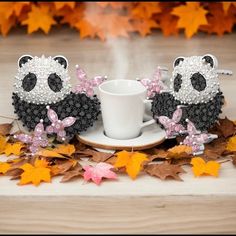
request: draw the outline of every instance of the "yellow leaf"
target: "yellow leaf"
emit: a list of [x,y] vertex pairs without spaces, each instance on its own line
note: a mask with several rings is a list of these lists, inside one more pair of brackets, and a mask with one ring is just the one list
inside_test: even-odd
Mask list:
[[122,151],[115,154],[117,155],[117,159],[115,165],[113,166],[117,168],[121,167],[125,167],[128,174],[132,179],[135,179],[141,169],[141,165],[144,161],[148,160],[147,155],[142,153],[136,152],[132,152]]
[[208,161],[207,163],[200,157],[195,157],[197,158],[192,158],[191,163],[193,165],[192,169],[195,176],[200,176],[204,174],[209,175],[211,175],[217,177],[219,172],[220,164],[218,162],[214,161]]
[[38,7],[34,5],[32,5],[32,9],[28,14],[28,18],[22,22],[22,25],[28,25],[28,33],[31,34],[31,33],[40,29],[42,29],[46,35],[49,31],[51,27],[51,26],[56,24],[56,22],[53,18],[51,12],[50,14],[49,7],[45,5],[43,5]]
[[64,156],[60,155],[60,154],[53,150],[44,149],[40,151],[35,154],[46,157],[55,157],[64,158]]
[[236,136],[231,137],[228,141],[228,142],[226,146],[226,150],[234,152],[235,150],[236,152]]
[[21,150],[24,146],[25,145],[19,142],[16,143],[7,143],[5,147],[5,149],[3,153],[7,154],[5,155],[8,156],[12,154],[18,156],[21,154]]
[[48,168],[48,163],[44,160],[38,160],[37,158],[34,164],[34,165],[27,163],[20,167],[20,168],[24,170],[24,171],[21,175],[21,179],[19,183],[20,185],[24,185],[29,183],[33,183],[36,187],[37,186],[43,181],[48,182],[52,181],[51,180],[50,168]]
[[7,143],[7,141],[6,137],[5,137],[1,135],[0,136],[0,153],[1,155],[4,151]]
[[172,14],[178,16],[179,18],[177,26],[179,28],[184,28],[186,37],[189,38],[193,36],[197,31],[201,24],[202,25],[207,25],[208,23],[206,17],[206,15],[208,11],[201,7],[199,2],[186,2],[186,5],[183,5],[173,8]]
[[168,149],[168,153],[169,151],[170,153],[179,155],[183,153],[191,154],[192,152],[192,148],[188,146],[184,145],[176,145],[178,146],[174,146],[173,148]]
[[1,173],[5,174],[10,168],[12,166],[8,163],[4,162],[0,162],[0,173]]
[[53,151],[58,153],[63,154],[70,156],[75,152],[75,148],[74,145],[68,144],[60,144],[62,145],[58,145],[55,149],[54,147]]

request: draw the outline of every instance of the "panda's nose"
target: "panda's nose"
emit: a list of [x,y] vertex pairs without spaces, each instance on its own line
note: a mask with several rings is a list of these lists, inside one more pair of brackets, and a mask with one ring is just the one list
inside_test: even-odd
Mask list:
[[55,73],[53,73],[49,75],[48,80],[48,84],[51,90],[55,92],[60,92],[63,86],[61,78]]
[[203,75],[202,75],[198,72],[196,73],[195,73],[192,75],[190,79],[191,79],[191,83],[194,89],[200,92],[201,91],[203,91],[206,87],[206,80]]

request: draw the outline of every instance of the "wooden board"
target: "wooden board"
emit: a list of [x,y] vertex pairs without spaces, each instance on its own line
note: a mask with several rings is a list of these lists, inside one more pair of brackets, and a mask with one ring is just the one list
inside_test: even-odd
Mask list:
[[[219,178],[208,177],[194,178],[190,168],[185,168],[188,173],[181,175],[183,182],[171,181],[163,181],[147,176],[141,176],[135,181],[130,180],[127,176],[120,176],[119,181],[106,181],[99,187],[92,183],[84,184],[82,180],[62,184],[59,177],[50,184],[43,184],[38,187],[30,186],[17,186],[17,181],[11,181],[6,177],[0,177],[0,207],[2,214],[0,214],[0,233],[124,233],[236,233],[236,171],[231,162],[223,163]],[[116,41],[112,46],[98,40],[80,40],[78,34],[74,31],[62,28],[55,30],[47,36],[39,33],[28,36],[21,32],[13,32],[7,38],[0,37],[0,115],[14,117],[13,109],[11,105],[11,95],[17,67],[16,63],[20,55],[24,54],[53,56],[61,54],[67,56],[70,64],[69,68],[73,85],[76,81],[74,67],[77,63],[87,72],[89,77],[97,75],[107,75],[109,79],[130,78],[151,76],[157,65],[166,66],[171,70],[173,60],[178,56],[203,55],[210,52],[219,58],[219,69],[227,69],[236,70],[236,33],[221,37],[211,36],[200,34],[187,41],[183,36],[166,38],[159,34],[144,38],[138,37]],[[227,104],[224,108],[224,113],[231,119],[236,119],[236,104],[235,97],[236,79],[235,75],[231,77],[221,77],[220,82]],[[5,156],[1,156],[0,161],[5,160]],[[2,118],[1,122],[11,121]]]

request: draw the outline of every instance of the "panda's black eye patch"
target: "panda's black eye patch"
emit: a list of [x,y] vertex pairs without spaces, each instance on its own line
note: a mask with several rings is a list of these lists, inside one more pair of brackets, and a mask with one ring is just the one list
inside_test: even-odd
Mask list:
[[200,92],[201,91],[203,91],[206,87],[206,80],[203,75],[202,75],[198,72],[196,73],[194,73],[191,78],[191,82],[194,89]]
[[177,92],[180,90],[182,82],[182,78],[181,80],[182,76],[183,75],[177,74],[175,78],[174,79],[174,91]]
[[33,73],[28,73],[24,78],[22,81],[22,87],[26,92],[30,92],[35,86],[37,82],[37,78],[35,74]]
[[55,92],[60,92],[62,88],[63,87],[61,78],[55,73],[53,73],[49,75],[48,80],[48,84],[51,90]]

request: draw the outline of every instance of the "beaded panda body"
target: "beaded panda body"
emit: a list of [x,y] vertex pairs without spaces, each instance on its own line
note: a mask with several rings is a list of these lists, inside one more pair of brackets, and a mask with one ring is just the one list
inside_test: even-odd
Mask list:
[[42,118],[45,126],[51,125],[47,115],[47,108],[48,104],[57,114],[59,119],[61,120],[69,116],[76,117],[76,121],[72,126],[65,129],[69,137],[80,132],[84,131],[94,123],[100,113],[100,103],[96,96],[90,97],[83,93],[76,94],[72,92],[72,87],[70,83],[70,77],[67,69],[68,67],[68,62],[66,58],[62,56],[48,57],[33,57],[29,55],[24,55],[18,59],[18,72],[15,78],[14,90],[12,98],[13,98],[13,106],[18,117],[29,130],[33,130]]
[[170,81],[170,90],[167,92],[163,92],[155,95],[152,104],[152,111],[154,116],[165,116],[172,117],[172,116],[178,105],[182,105],[183,114],[180,123],[186,127],[186,119],[192,120],[198,130],[207,131],[218,119],[223,104],[224,98],[220,88],[217,70],[218,63],[216,58],[212,55],[208,54],[203,56],[179,57],[175,60],[173,65],[174,69]]

